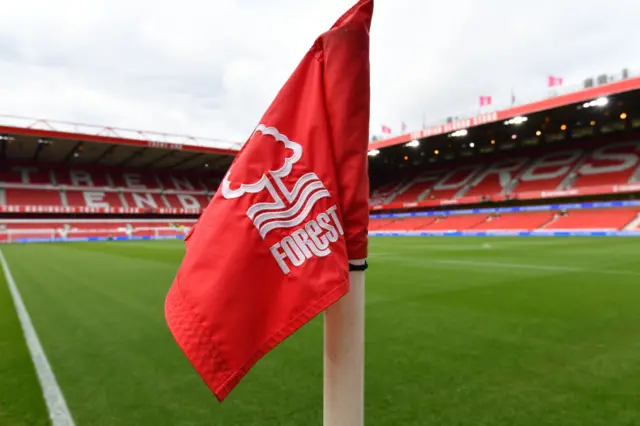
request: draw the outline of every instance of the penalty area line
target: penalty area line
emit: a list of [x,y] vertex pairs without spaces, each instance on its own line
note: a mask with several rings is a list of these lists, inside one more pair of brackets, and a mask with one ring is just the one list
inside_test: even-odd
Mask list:
[[0,261],[14,304],[36,372],[43,394],[46,405],[49,413],[49,417],[53,426],[74,426],[74,422],[63,395],[54,375],[53,371],[45,354],[29,315],[11,273],[5,257],[0,249]]

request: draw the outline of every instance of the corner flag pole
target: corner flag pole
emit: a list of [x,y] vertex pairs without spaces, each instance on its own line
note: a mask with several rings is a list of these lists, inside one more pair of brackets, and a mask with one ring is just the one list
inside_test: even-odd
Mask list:
[[[325,311],[324,328],[324,395],[323,422],[324,426],[364,426],[364,353],[365,283],[364,270],[350,270],[350,288],[349,292]],[[351,260],[350,265],[366,266],[365,260]]]

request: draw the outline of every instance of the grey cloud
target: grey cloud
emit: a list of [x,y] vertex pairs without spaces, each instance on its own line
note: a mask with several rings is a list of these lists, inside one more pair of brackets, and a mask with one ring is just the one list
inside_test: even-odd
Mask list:
[[[0,15],[0,112],[98,123],[239,140],[246,139],[266,107],[318,34],[330,26],[355,0],[326,0],[322,2],[235,0],[187,0],[180,2],[141,0],[118,0],[82,2],[71,0],[23,0]],[[632,54],[639,4],[631,0],[619,0],[614,7],[595,0],[447,1],[406,0],[377,2],[372,32],[372,130],[376,132],[384,123],[397,129],[403,120],[413,127],[421,125],[423,113],[429,121],[477,110],[477,95],[493,95],[496,100],[507,102],[512,86],[520,100],[545,95],[545,79],[548,74],[564,76],[568,84],[578,83],[586,76],[618,71],[624,67],[640,70],[640,57]]]

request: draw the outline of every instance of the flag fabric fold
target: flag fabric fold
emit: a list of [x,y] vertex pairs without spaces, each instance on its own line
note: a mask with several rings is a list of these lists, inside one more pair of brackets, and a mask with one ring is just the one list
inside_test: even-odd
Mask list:
[[369,189],[367,158],[370,103],[369,54],[369,32],[373,10],[373,0],[361,0],[338,20],[330,30],[320,35],[275,98],[227,172],[218,191],[190,234],[185,255],[165,301],[165,316],[171,333],[197,372],[221,402],[261,357],[349,291],[349,261],[367,258],[368,200]]

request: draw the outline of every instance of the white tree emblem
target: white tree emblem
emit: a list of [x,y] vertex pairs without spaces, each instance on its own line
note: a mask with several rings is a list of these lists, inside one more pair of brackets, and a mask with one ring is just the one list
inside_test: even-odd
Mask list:
[[[295,184],[291,191],[286,187],[283,181],[291,172],[295,163],[299,161],[302,156],[302,146],[295,142],[291,141],[274,127],[269,127],[261,124],[256,127],[255,131],[271,137],[282,144],[293,153],[284,159],[284,165],[279,169],[266,172],[254,183],[243,183],[236,189],[231,189],[230,175],[233,167],[229,169],[222,181],[221,188],[221,194],[226,199],[233,199],[241,197],[247,194],[255,194],[265,190],[273,197],[273,202],[263,202],[254,204],[247,210],[246,215],[253,221],[263,240],[270,231],[280,228],[291,228],[303,222],[317,201],[330,195],[316,174],[311,172],[303,175]],[[282,193],[284,199],[279,195],[278,190]]]

